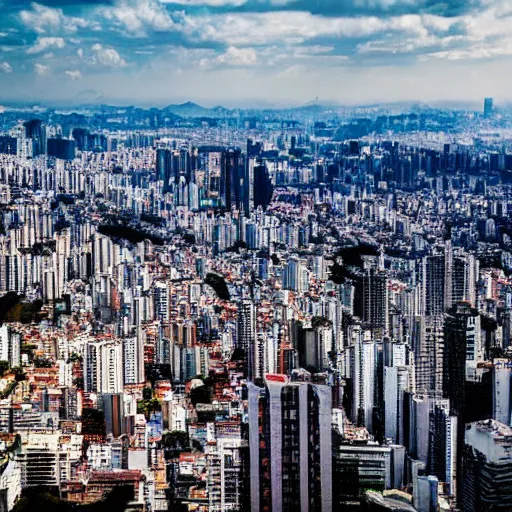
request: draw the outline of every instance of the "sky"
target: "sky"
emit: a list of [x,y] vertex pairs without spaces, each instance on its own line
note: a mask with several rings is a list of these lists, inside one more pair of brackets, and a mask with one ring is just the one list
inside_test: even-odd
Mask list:
[[159,106],[191,100],[207,106],[298,105],[315,101],[348,105],[403,101],[479,101],[487,95],[505,101],[512,99],[512,0],[41,0],[34,2],[23,0],[0,0],[0,103],[11,101],[44,102],[100,102]]

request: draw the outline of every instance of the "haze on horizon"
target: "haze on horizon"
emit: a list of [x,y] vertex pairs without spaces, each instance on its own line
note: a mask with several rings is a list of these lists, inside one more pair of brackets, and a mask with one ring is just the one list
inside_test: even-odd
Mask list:
[[312,102],[317,96],[323,103],[356,104],[402,101],[479,101],[485,96],[494,96],[503,101],[512,99],[508,84],[512,74],[512,4],[506,0],[313,0],[47,0],[0,0],[0,101],[55,102],[102,99],[119,104],[163,105],[191,100],[206,105],[294,105]]

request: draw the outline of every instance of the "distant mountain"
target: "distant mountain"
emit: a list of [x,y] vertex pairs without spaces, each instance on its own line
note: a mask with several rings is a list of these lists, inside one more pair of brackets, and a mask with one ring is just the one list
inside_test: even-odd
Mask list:
[[210,117],[229,116],[233,115],[233,111],[224,107],[220,106],[209,108],[204,107],[190,101],[185,103],[170,105],[162,110],[181,117],[189,118],[206,117]]
[[76,95],[74,99],[75,103],[83,104],[85,103],[90,104],[88,103],[96,104],[100,102],[103,98],[103,94],[95,90],[87,89],[88,90],[83,90]]

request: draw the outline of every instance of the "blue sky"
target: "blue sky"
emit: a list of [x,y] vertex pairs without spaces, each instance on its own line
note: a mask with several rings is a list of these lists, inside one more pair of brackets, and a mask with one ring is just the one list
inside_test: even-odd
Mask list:
[[221,103],[230,106],[248,104],[302,104],[318,98],[322,101],[355,104],[409,100],[475,100],[490,95],[506,101],[512,98],[512,0],[277,0],[42,0],[35,2],[20,0],[0,0],[0,100],[61,101],[96,98],[121,104],[161,105],[190,100],[209,105]]

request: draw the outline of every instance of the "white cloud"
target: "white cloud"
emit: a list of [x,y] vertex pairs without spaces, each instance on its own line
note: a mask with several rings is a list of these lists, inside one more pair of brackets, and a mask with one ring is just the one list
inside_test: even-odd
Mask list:
[[19,15],[22,22],[26,27],[39,33],[49,33],[54,34],[62,31],[67,32],[75,32],[80,28],[85,28],[89,26],[89,22],[84,19],[75,17],[69,17],[64,14],[62,9],[49,7],[33,2],[31,5],[31,10],[22,10]]
[[298,78],[308,72],[308,67],[304,65],[299,64],[295,64],[284,69],[279,75],[282,76],[292,78]]
[[55,48],[60,49],[64,48],[65,44],[65,40],[61,37],[38,37],[34,45],[25,52],[28,54],[34,54],[41,53],[51,48]]
[[[182,5],[199,5],[215,7],[230,6],[240,6],[246,4],[248,0],[160,0],[164,3],[170,3]],[[283,3],[287,3],[286,1]]]
[[5,62],[0,62],[0,72],[8,73],[12,73],[13,70],[11,65],[7,62],[3,61]]
[[433,59],[439,59],[451,61],[466,60],[471,59],[478,60],[491,59],[496,57],[511,56],[512,54],[512,38],[508,38],[496,43],[491,44],[479,43],[463,48],[434,52],[428,54],[421,57],[421,60],[425,61]]
[[103,7],[99,9],[100,14],[117,25],[124,31],[130,35],[141,37],[147,36],[148,30],[161,31],[166,31],[172,29],[174,24],[166,8],[156,0],[119,0],[114,6],[108,7]]
[[409,34],[417,36],[424,36],[428,34],[428,26],[442,27],[442,23],[434,16],[409,15],[384,18],[372,16],[354,18],[344,17],[328,17],[316,15],[303,11],[247,13],[193,16],[184,14],[178,27],[191,38],[219,42],[234,46],[278,44],[299,44],[315,38],[324,37],[339,39],[366,37],[389,31]]
[[257,54],[254,48],[239,48],[231,46],[222,54],[217,57],[216,61],[221,64],[232,66],[249,66],[254,65],[257,61]]
[[374,8],[388,9],[396,5],[414,5],[416,0],[354,0],[354,5],[360,8],[370,8],[376,9]]
[[126,62],[119,54],[114,48],[108,47],[104,47],[100,44],[96,44],[92,46],[92,50],[94,54],[92,59],[94,64],[97,63],[103,66],[108,67],[122,67],[126,65]]
[[82,78],[82,75],[80,71],[78,70],[67,70],[69,71],[65,71],[65,75],[67,75],[71,80],[72,81],[76,81]]
[[[163,3],[176,4],[180,5],[195,6],[220,7],[238,7],[243,5],[250,4],[252,0],[159,0]],[[288,4],[293,3],[294,0],[271,0],[267,2],[274,6],[284,6]]]
[[437,48],[446,48],[452,45],[458,45],[467,43],[468,39],[466,36],[453,36],[439,37],[431,34],[421,37],[414,37],[397,39],[393,37],[369,41],[362,43],[357,46],[357,52],[360,54],[408,54],[417,52],[430,51]]
[[[198,68],[210,70],[221,67],[246,67],[258,65],[258,56],[256,50],[250,47],[239,48],[232,46],[220,53],[212,49],[198,48],[188,48],[182,46],[172,48],[170,52],[171,56],[178,62],[185,68]],[[174,67],[173,62],[169,63]],[[158,65],[165,65],[161,63]]]
[[34,66],[34,70],[37,75],[42,75],[46,74],[49,71],[50,67],[39,63],[35,63]]
[[[406,37],[399,37],[395,34],[391,33],[384,38],[369,41],[359,44],[357,49],[360,54],[370,53],[393,54],[422,53],[419,57],[420,61],[435,60],[447,60],[492,59],[498,57],[512,55],[512,31],[509,18],[504,15],[512,15],[512,9],[499,2],[488,4],[487,8],[482,11],[451,18],[444,18],[437,16],[422,16],[422,25],[425,31]],[[456,35],[450,34],[451,28],[456,28]]]

